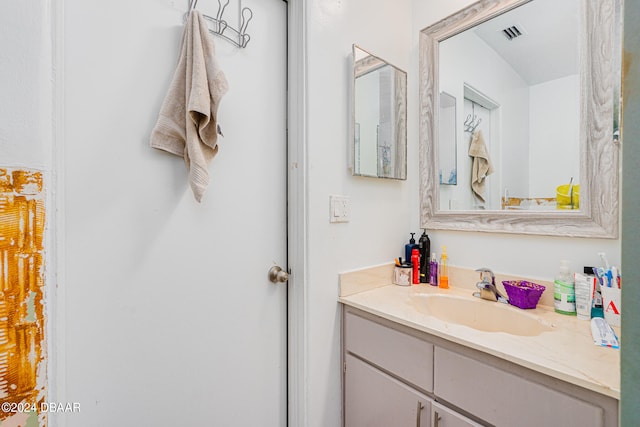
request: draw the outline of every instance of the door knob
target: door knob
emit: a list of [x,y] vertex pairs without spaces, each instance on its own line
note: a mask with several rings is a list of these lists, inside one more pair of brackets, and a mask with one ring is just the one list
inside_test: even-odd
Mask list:
[[289,276],[287,272],[283,270],[280,266],[273,266],[269,271],[268,276],[269,274],[269,280],[273,283],[283,283],[288,281]]

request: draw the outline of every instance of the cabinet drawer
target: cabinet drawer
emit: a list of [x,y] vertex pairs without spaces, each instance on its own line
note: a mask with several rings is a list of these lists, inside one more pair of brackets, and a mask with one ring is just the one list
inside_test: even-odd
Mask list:
[[434,353],[434,390],[438,398],[448,402],[496,426],[518,426],[523,427],[560,426],[602,427],[604,423],[604,412],[602,408],[528,380],[486,364],[436,346]]
[[378,324],[345,310],[344,322],[345,326],[344,333],[344,344],[347,351],[362,358],[388,372],[427,392],[433,392],[433,345],[415,337]]

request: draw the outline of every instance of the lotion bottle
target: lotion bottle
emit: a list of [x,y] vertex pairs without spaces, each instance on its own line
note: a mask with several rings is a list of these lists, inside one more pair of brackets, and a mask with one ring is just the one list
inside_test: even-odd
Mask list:
[[446,251],[446,246],[442,246],[442,253],[440,261],[439,269],[438,274],[439,272],[439,279],[438,284],[439,288],[445,289],[449,288],[448,265],[448,257]]

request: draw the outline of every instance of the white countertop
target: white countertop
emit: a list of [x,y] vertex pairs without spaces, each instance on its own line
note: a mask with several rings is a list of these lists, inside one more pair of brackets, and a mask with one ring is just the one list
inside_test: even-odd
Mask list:
[[[463,288],[442,289],[422,284],[407,287],[388,285],[341,296],[338,300],[344,304],[401,324],[486,353],[559,379],[620,400],[620,365],[619,350],[597,346],[593,342],[589,321],[579,320],[574,316],[567,316],[555,313],[552,309],[539,305],[537,309],[522,310],[539,317],[546,323],[553,325],[553,330],[534,336],[518,336],[500,332],[485,332],[454,323],[448,323],[416,309],[415,302],[419,295],[438,294],[447,294],[475,299],[469,289]],[[479,302],[489,304],[499,304],[484,300]],[[616,332],[619,338],[619,331],[616,327]],[[514,310],[521,309],[509,306]]]

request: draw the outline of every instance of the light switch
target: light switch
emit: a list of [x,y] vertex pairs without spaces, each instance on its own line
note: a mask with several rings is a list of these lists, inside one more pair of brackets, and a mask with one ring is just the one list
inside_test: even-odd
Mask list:
[[345,196],[331,195],[330,198],[330,222],[332,223],[349,222],[350,218],[350,204],[349,197]]

